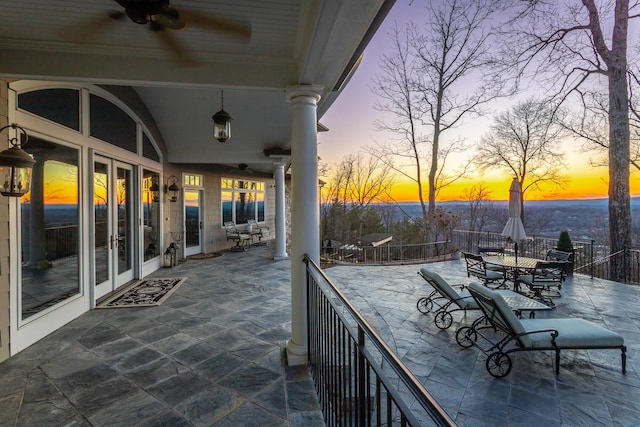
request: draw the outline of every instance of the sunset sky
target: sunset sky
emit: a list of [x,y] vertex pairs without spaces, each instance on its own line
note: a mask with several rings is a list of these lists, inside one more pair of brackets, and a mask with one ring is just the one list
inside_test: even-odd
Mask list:
[[[367,48],[362,63],[343,92],[327,113],[320,120],[322,124],[328,127],[330,131],[319,134],[319,155],[323,162],[333,165],[338,163],[348,154],[356,154],[365,146],[384,141],[384,136],[379,134],[373,124],[376,119],[382,118],[381,113],[373,109],[376,97],[370,89],[381,55],[392,53],[389,44],[389,32],[395,22],[401,28],[412,18],[418,24],[424,22],[424,1],[398,0]],[[525,200],[606,198],[608,191],[608,168],[591,166],[597,154],[592,152],[584,153],[581,141],[569,140],[563,142],[563,147],[567,160],[566,175],[570,177],[569,182],[561,188],[549,187],[540,192],[531,191],[525,195]],[[480,175],[476,173],[441,191],[439,201],[462,199],[464,191],[480,181],[491,190],[491,198],[499,200],[508,198],[508,190],[512,177],[499,174],[486,174]],[[471,148],[459,157],[458,165],[474,154],[473,146],[488,132],[492,119],[486,118],[468,120],[461,129],[457,130]],[[393,188],[393,197],[400,201],[413,201],[417,200],[415,183],[400,180]],[[631,173],[631,196],[640,195],[640,173]],[[510,105],[508,101],[502,101],[493,108],[499,112],[507,110]],[[455,166],[456,159],[448,163]]]

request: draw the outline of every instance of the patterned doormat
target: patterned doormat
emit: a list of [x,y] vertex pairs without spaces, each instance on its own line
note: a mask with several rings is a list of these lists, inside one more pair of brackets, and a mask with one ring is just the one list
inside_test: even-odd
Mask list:
[[108,298],[97,306],[97,308],[115,308],[134,307],[157,306],[161,305],[165,300],[185,282],[187,278],[162,278],[144,279],[137,282],[123,290]]

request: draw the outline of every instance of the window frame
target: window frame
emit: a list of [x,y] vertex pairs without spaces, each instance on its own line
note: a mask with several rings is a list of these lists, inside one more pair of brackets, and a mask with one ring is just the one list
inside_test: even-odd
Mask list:
[[[246,224],[247,222],[237,223],[237,208],[236,206],[237,196],[241,194],[253,195],[253,216],[246,219],[253,219],[258,223],[265,223],[266,219],[266,210],[265,206],[266,202],[266,183],[265,181],[226,177],[222,176],[221,181],[220,210],[221,226],[224,226],[225,221],[231,220],[236,224]],[[231,218],[225,217],[225,203],[231,203]],[[259,207],[262,202],[262,208]],[[262,213],[262,218],[259,217]]]

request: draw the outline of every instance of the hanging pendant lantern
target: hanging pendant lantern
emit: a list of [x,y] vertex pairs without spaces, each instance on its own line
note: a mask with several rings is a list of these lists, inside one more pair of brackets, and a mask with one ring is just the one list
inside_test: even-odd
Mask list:
[[222,106],[221,110],[214,114],[212,118],[214,123],[213,132],[214,138],[223,143],[227,141],[231,137],[230,122],[233,120],[229,113],[224,110],[224,98],[223,91],[221,91]]
[[[32,167],[36,162],[32,157],[21,148],[17,138],[11,138],[9,141],[12,146],[4,151],[0,152],[0,194],[11,197],[20,197],[29,192],[31,180]],[[28,133],[16,123],[0,128],[0,132],[10,127],[14,129],[19,129],[24,135],[24,139],[23,144],[28,141]]]

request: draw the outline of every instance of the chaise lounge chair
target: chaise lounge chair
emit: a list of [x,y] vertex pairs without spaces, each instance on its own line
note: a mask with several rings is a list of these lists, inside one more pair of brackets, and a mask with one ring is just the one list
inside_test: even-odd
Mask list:
[[[500,294],[476,283],[472,283],[467,288],[484,314],[482,322],[476,320],[471,327],[460,327],[456,333],[456,341],[463,347],[477,346],[487,356],[486,363],[487,371],[495,377],[505,377],[511,370],[513,364],[508,354],[520,351],[532,351],[553,350],[555,354],[555,374],[559,374],[560,350],[597,349],[621,349],[622,372],[626,374],[626,348],[623,337],[618,334],[587,320],[576,318],[520,319],[516,317]],[[489,327],[507,335],[494,343],[481,332]],[[478,343],[478,337],[492,344],[488,349],[483,349]],[[483,322],[489,322],[488,326]]]
[[[424,314],[431,312],[435,304],[437,308],[434,311],[434,322],[437,327],[441,329],[446,329],[450,327],[453,322],[453,318],[451,314],[456,311],[460,311],[475,310],[479,310],[479,307],[471,295],[466,289],[464,285],[457,285],[461,291],[458,291],[448,283],[438,274],[423,267],[418,273],[425,280],[435,289],[428,296],[418,299],[417,304],[417,309]],[[501,290],[497,291],[504,296],[520,296],[520,294],[507,290]]]

